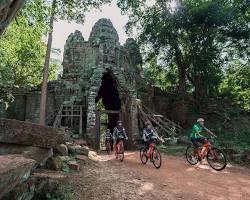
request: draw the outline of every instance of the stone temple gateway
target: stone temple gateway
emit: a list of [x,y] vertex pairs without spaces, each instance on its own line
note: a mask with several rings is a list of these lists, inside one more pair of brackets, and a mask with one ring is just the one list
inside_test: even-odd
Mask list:
[[[140,65],[141,59],[140,55],[135,43],[132,39],[128,39],[124,46],[119,45],[119,37],[110,20],[104,19],[100,19],[93,27],[88,41],[85,42],[79,30],[69,36],[66,42],[63,63],[63,75],[62,80],[67,82],[70,87],[68,91],[62,91],[65,95],[62,103],[71,105],[74,104],[83,105],[83,107],[86,111],[84,118],[86,119],[86,136],[90,141],[94,141],[96,129],[96,104],[101,98],[106,110],[121,111],[121,120],[123,120],[130,136],[132,136],[132,130],[136,130],[137,122],[136,103],[135,78],[133,75],[139,72],[138,66]],[[110,114],[109,118],[113,123],[109,123],[111,129],[115,126],[117,119],[112,120],[112,116]],[[134,52],[131,51],[136,51],[139,57],[133,57]]]
[[[153,110],[160,111],[164,116],[170,102],[168,95],[156,88],[148,85],[141,75],[142,70],[141,67],[142,60],[137,43],[129,37],[123,46],[119,42],[119,38],[117,32],[109,19],[100,19],[95,23],[90,34],[89,40],[85,41],[80,31],[76,31],[69,35],[64,47],[63,70],[62,76],[56,80],[48,83],[48,88],[46,114],[46,121],[47,125],[57,127],[70,125],[82,135],[90,144],[95,145],[98,140],[98,133],[100,130],[100,113],[97,108],[97,104],[101,101],[108,116],[108,128],[113,129],[116,124],[118,119],[122,120],[127,131],[129,139],[128,145],[130,148],[134,147],[139,134],[139,124],[137,106],[137,99],[141,99],[144,104],[149,106]],[[7,117],[37,123],[39,118],[40,87],[16,91],[15,100],[12,105],[8,108]]]

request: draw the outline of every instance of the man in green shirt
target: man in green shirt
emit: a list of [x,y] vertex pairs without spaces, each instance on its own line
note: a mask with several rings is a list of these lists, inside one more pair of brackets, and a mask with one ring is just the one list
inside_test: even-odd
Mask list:
[[206,133],[207,133],[215,137],[217,137],[216,135],[204,126],[205,122],[203,118],[199,118],[198,120],[197,118],[197,123],[193,125],[192,131],[190,136],[191,140],[191,142],[192,142],[195,149],[197,150],[199,146],[199,142],[200,143],[204,144],[206,141],[205,137],[201,134]]

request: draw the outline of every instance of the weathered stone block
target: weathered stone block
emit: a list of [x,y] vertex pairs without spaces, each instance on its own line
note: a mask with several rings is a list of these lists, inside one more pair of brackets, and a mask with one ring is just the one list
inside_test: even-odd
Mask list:
[[30,175],[30,173],[33,168],[35,164],[35,160],[29,159],[24,157],[20,155],[7,155],[3,156],[4,155],[0,156],[0,199],[6,194],[10,191],[16,186],[26,180],[27,180]]
[[69,161],[68,165],[70,169],[79,171],[80,169],[80,165],[75,161]]
[[58,171],[62,169],[63,165],[63,161],[58,155],[57,157],[53,157],[49,159],[48,158],[47,164],[47,168],[51,170],[55,170]]
[[0,155],[13,154],[20,154],[25,157],[28,158],[35,160],[38,164],[41,164],[46,162],[46,160],[52,156],[53,156],[53,152],[52,149],[36,147],[27,146],[23,145],[11,144],[6,144],[0,143]]
[[86,140],[80,139],[79,140],[75,140],[74,143],[77,145],[82,145],[86,146],[87,144]]
[[87,146],[73,145],[74,146],[70,146],[68,147],[70,152],[73,153],[84,155],[86,155],[86,157],[89,153],[89,148]]
[[0,118],[0,142],[4,143],[21,144],[25,145],[41,147],[46,148],[55,148],[59,144],[65,143],[67,139],[66,136],[65,132],[61,129],[57,129],[36,124],[20,121],[16,120],[6,119]]
[[56,150],[57,148],[57,152],[58,151],[64,156],[68,156],[68,147],[64,144],[59,144],[61,145],[57,146]]

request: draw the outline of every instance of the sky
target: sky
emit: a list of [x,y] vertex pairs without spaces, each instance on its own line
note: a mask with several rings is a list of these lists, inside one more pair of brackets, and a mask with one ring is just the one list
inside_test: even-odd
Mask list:
[[114,27],[117,31],[119,36],[119,40],[121,44],[124,44],[126,40],[128,37],[125,32],[125,28],[124,27],[128,20],[128,16],[124,15],[125,16],[121,15],[121,11],[120,10],[117,6],[115,0],[113,0],[110,5],[106,5],[102,6],[101,10],[99,10],[95,9],[88,13],[86,13],[85,21],[83,25],[82,24],[70,23],[66,21],[58,21],[54,23],[53,41],[52,46],[54,48],[59,48],[61,51],[61,55],[58,59],[62,60],[64,45],[69,34],[75,31],[75,30],[79,30],[82,34],[85,40],[88,40],[91,30],[95,23],[96,22],[101,18],[106,18],[110,19],[113,24]]

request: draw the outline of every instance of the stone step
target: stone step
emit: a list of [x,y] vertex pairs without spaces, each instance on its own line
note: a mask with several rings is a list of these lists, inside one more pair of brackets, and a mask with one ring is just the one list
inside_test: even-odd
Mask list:
[[21,144],[31,146],[35,146],[45,148],[55,148],[60,144],[64,144],[67,140],[67,136],[63,130],[61,129],[54,128],[26,122],[16,120],[0,118],[0,142],[2,143]]
[[35,165],[36,161],[32,159],[29,159],[21,155],[1,155],[0,158],[0,199],[6,194],[10,191],[16,186],[29,178],[31,170],[32,170]]

